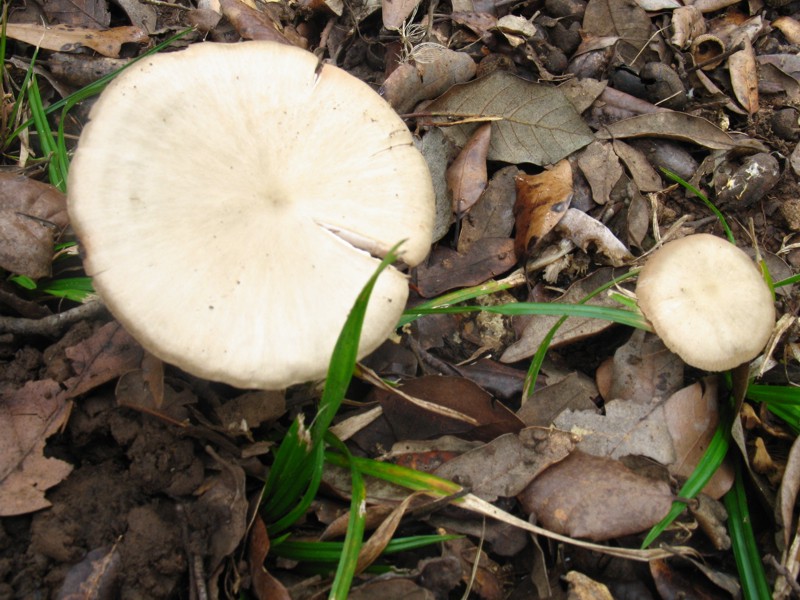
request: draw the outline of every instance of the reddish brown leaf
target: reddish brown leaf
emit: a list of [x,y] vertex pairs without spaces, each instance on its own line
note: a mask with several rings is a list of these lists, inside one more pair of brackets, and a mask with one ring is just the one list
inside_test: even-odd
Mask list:
[[376,390],[374,397],[380,402],[387,420],[398,440],[415,439],[425,439],[446,434],[457,434],[462,437],[490,441],[502,433],[517,432],[523,427],[522,422],[505,407],[472,382],[463,378],[438,376],[425,376],[412,380],[399,388],[403,393],[433,404],[457,411],[467,417],[469,421],[446,416],[425,408],[389,391]]
[[759,109],[758,76],[755,53],[749,39],[745,34],[741,36],[742,49],[732,54],[728,59],[728,68],[734,93],[741,106],[751,115],[755,114]]
[[513,251],[513,241],[505,238],[484,238],[471,245],[465,254],[460,254],[444,246],[436,246],[427,264],[417,267],[417,286],[422,297],[433,297],[451,289],[476,285],[480,284],[495,276],[505,272],[514,267],[517,261]]
[[263,567],[270,548],[270,540],[264,523],[260,515],[256,514],[250,532],[250,537],[248,545],[250,574],[252,581],[251,590],[259,600],[290,600],[290,596],[285,587]]
[[514,211],[516,222],[515,252],[518,258],[523,259],[561,219],[569,207],[573,194],[572,169],[568,159],[563,159],[550,169],[536,175],[518,175],[516,179],[516,200]]
[[491,123],[486,123],[477,128],[447,171],[446,178],[451,195],[453,212],[459,215],[465,214],[478,200],[486,187],[488,181],[486,160],[491,138]]
[[105,56],[115,58],[119,56],[122,45],[128,43],[146,43],[149,39],[146,33],[137,27],[129,26],[115,27],[107,30],[60,25],[46,26],[38,24],[19,23],[21,24],[6,23],[6,32],[8,37],[50,50],[63,52],[76,51],[81,47],[87,47]]
[[550,468],[537,478],[519,497],[525,511],[536,515],[542,525],[554,531],[575,537],[601,541],[644,531],[665,516],[672,504],[672,496],[668,484],[638,475],[616,460],[592,456],[576,451],[566,459]]

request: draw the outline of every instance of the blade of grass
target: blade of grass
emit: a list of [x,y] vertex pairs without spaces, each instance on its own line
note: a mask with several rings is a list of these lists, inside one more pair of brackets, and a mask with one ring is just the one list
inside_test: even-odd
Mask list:
[[380,275],[397,257],[397,244],[384,258],[359,294],[337,340],[330,362],[324,389],[316,417],[306,435],[301,436],[299,427],[281,442],[266,485],[262,510],[271,536],[285,529],[306,511],[316,494],[320,482],[324,458],[324,437],[344,397],[354,371],[362,325],[371,293]]
[[750,384],[747,389],[746,397],[751,400],[765,403],[769,410],[789,425],[796,433],[800,433],[800,388],[789,386],[774,386],[755,384]]
[[741,465],[737,460],[735,467],[735,479],[733,488],[725,495],[724,502],[728,515],[728,527],[735,559],[745,600],[757,600],[768,599],[773,596],[767,583],[760,554],[756,542],[751,523],[743,481],[743,475]]
[[[282,542],[271,544],[270,555],[303,562],[323,562],[332,563],[338,561],[341,556],[344,544],[340,542],[320,541],[294,541],[289,538]],[[421,535],[394,539],[389,541],[382,555],[386,556],[398,553],[421,548],[446,541],[463,538],[459,535]]]
[[641,313],[630,310],[606,307],[575,304],[557,303],[522,303],[515,303],[491,306],[449,306],[433,308],[423,308],[417,307],[407,310],[406,314],[420,315],[433,314],[453,314],[483,311],[513,316],[518,315],[542,315],[573,316],[606,320],[648,331],[653,330]]
[[345,600],[355,575],[366,526],[366,487],[361,473],[352,460],[352,456],[346,446],[338,440],[330,436],[330,441],[346,459],[350,465],[351,483],[351,503],[347,528],[341,557],[338,563],[329,598]]

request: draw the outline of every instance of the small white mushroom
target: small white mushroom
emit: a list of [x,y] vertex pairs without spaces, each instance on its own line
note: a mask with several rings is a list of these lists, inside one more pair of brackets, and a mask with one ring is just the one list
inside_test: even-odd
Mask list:
[[709,371],[720,371],[730,369],[754,358],[764,349],[775,323],[775,311],[772,295],[759,270],[747,254],[725,240],[709,234],[696,234],[667,243],[651,256],[640,273],[636,289],[639,306],[667,347],[681,357],[687,364]]
[[[266,41],[235,44],[197,43],[186,50],[148,58],[127,70],[106,89],[92,111],[72,163],[68,186],[68,211],[85,253],[85,266],[97,290],[117,319],[152,353],[196,375],[242,387],[274,389],[324,376],[337,336],[358,293],[389,249],[402,239],[401,260],[415,266],[430,250],[435,199],[426,165],[401,118],[369,86],[337,68],[321,64],[311,52]],[[359,353],[360,357],[376,348],[393,330],[408,298],[406,277],[391,267],[380,276],[367,312]]]

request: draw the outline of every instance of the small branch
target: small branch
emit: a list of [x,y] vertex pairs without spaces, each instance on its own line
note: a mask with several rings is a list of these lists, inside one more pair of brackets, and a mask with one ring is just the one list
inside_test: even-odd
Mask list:
[[60,336],[65,329],[81,320],[94,318],[106,313],[106,306],[101,301],[93,301],[72,309],[39,319],[32,319],[13,317],[0,317],[0,334],[7,333],[18,335],[34,335],[54,338]]

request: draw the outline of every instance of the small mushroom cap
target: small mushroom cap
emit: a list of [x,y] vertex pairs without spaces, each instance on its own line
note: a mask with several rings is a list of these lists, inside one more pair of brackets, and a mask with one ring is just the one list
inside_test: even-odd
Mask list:
[[687,364],[709,371],[720,371],[733,368],[756,357],[765,347],[775,323],[775,312],[772,295],[760,272],[747,254],[727,241],[709,234],[695,234],[667,243],[650,257],[639,275],[636,291],[639,306],[667,347],[681,357]]
[[[98,292],[118,320],[152,353],[198,376],[248,388],[277,389],[324,376],[336,339],[360,290],[391,247],[405,239],[399,257],[412,267],[424,258],[430,249],[434,216],[434,195],[427,167],[402,119],[368,85],[301,49],[268,41],[234,44],[197,43],[186,50],[142,59],[109,85],[93,109],[71,166],[68,187],[68,212],[85,254],[85,266]],[[365,356],[389,336],[404,308],[408,290],[406,276],[391,266],[379,278],[367,311],[358,355]]]

